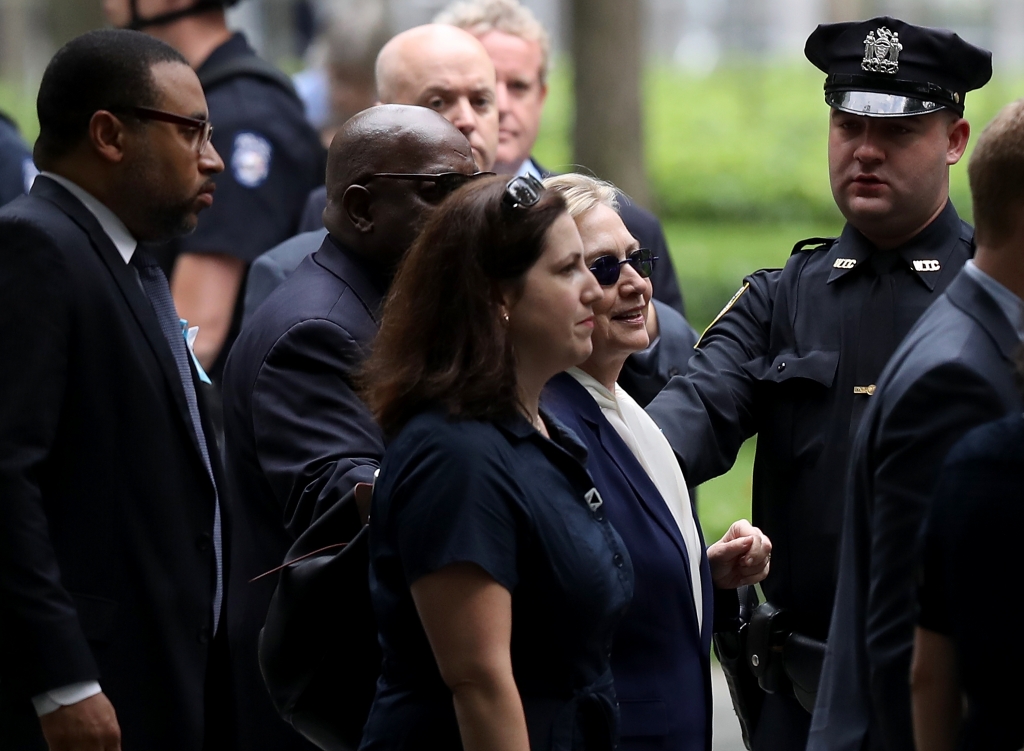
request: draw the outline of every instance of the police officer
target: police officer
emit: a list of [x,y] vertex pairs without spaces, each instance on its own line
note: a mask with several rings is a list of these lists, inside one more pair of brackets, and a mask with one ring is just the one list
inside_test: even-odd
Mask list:
[[306,195],[323,181],[325,154],[317,134],[304,117],[303,107],[286,76],[256,55],[242,35],[228,30],[224,10],[238,0],[104,0],[104,10],[113,25],[142,30],[176,47],[191,62],[203,84],[214,129],[212,142],[227,164],[223,173],[216,178],[216,199],[212,208],[203,215],[195,232],[165,249],[161,261],[167,271],[179,315],[200,329],[193,346],[196,356],[216,382],[241,319],[240,294],[249,263],[266,250],[295,233]]
[[0,207],[28,191],[38,171],[34,165],[31,154],[16,125],[6,114],[0,111]]
[[[830,108],[828,162],[833,197],[847,221],[839,238],[798,242],[784,269],[754,272],[701,339],[685,375],[674,378],[648,408],[678,453],[688,480],[700,483],[729,470],[743,441],[758,434],[753,487],[753,521],[774,540],[772,573],[762,586],[770,605],[762,605],[746,634],[768,651],[752,650],[748,662],[764,687],[774,688],[751,721],[753,749],[804,749],[834,599],[844,483],[851,440],[883,366],[903,337],[973,254],[973,229],[959,218],[948,197],[949,167],[959,161],[967,145],[971,126],[963,118],[965,92],[981,87],[991,78],[991,55],[947,31],[918,27],[887,16],[862,22],[821,25],[808,38],[804,54],[826,74],[825,99]],[[786,613],[770,620],[773,606]]]

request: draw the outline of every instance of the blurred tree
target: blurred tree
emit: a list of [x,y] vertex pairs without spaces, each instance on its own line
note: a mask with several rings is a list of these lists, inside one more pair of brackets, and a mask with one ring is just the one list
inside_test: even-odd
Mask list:
[[645,56],[641,48],[642,0],[571,0],[572,53],[574,69],[575,113],[574,130],[574,162],[591,170],[598,176],[614,183],[641,205],[647,205],[650,199],[644,161],[642,93],[642,63]]

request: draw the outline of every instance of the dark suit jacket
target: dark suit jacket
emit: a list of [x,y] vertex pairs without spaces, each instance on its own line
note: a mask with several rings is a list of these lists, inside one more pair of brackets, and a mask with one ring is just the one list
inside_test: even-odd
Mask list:
[[29,195],[0,209],[0,332],[4,353],[0,378],[0,747],[24,750],[43,746],[30,698],[53,688],[97,679],[116,710],[125,749],[197,751],[203,746],[204,686],[212,624],[216,560],[211,543],[216,495],[199,449],[174,357],[141,284],[89,211],[63,187],[40,176]]
[[678,311],[655,298],[652,303],[656,310],[659,333],[658,343],[649,350],[631,355],[626,361],[620,373],[618,382],[642,407],[646,407],[665,386],[671,378],[685,372],[688,362],[695,352],[694,347],[699,339],[699,335]]
[[[633,563],[635,581],[633,602],[617,630],[612,655],[612,667],[621,714],[621,750],[663,748],[696,750],[710,749],[712,707],[709,660],[715,596],[705,551],[701,550],[702,623],[697,623],[685,543],[671,514],[651,478],[604,416],[595,400],[570,374],[563,373],[548,382],[541,401],[550,413],[576,433],[588,450],[587,468],[605,504],[609,518],[624,541]],[[723,601],[736,595],[724,592]],[[733,614],[726,606],[726,617]]]
[[352,252],[327,239],[262,305],[243,329],[230,353],[224,376],[226,460],[238,522],[233,531],[232,578],[228,602],[229,629],[241,749],[312,748],[276,716],[260,674],[257,659],[257,641],[277,579],[271,576],[249,585],[248,580],[277,566],[295,539],[358,482],[370,482],[384,452],[380,430],[355,390],[354,380],[377,333],[383,285]]
[[954,443],[973,427],[1022,407],[1014,379],[1012,358],[1020,343],[1015,330],[992,298],[965,272],[961,272],[902,342],[886,366],[857,433],[852,452],[840,557],[839,583],[828,641],[828,649],[807,749],[838,751],[863,748],[914,749],[910,713],[909,675],[914,623],[914,576],[916,543],[942,463]]
[[242,324],[244,326],[267,297],[286,279],[292,274],[304,258],[316,251],[321,245],[327,233],[326,228],[322,228],[300,233],[261,254],[251,265],[246,280]]

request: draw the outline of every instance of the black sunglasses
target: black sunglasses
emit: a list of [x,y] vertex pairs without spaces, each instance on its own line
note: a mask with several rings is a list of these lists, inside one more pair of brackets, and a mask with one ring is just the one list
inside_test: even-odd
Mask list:
[[628,263],[638,274],[642,278],[649,278],[653,270],[654,263],[659,258],[652,255],[652,250],[641,248],[628,254],[624,260],[619,260],[616,256],[606,255],[596,258],[589,268],[601,286],[610,286],[616,283],[619,279],[622,265]]
[[126,113],[143,120],[155,120],[178,125],[197,130],[199,137],[196,145],[199,155],[203,154],[212,137],[213,127],[210,121],[186,116],[146,107],[135,106],[128,109]]
[[507,184],[502,199],[503,204],[511,209],[528,208],[533,206],[539,201],[544,189],[543,184],[534,176],[528,174],[512,178]]
[[364,185],[374,179],[381,178],[433,183],[441,194],[446,196],[471,181],[484,177],[494,175],[494,172],[477,172],[469,175],[457,172],[447,172],[435,174],[400,173],[375,173],[356,181],[356,184]]

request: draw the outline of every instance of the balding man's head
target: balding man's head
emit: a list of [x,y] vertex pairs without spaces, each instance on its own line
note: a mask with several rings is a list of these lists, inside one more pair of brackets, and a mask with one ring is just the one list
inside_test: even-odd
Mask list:
[[376,74],[378,97],[382,103],[413,104],[428,107],[438,112],[455,125],[469,139],[478,168],[487,171],[493,166],[498,140],[498,113],[495,101],[496,80],[494,67],[485,48],[472,34],[452,26],[430,24],[413,28],[394,37],[382,49],[377,59]]
[[[422,107],[397,105],[378,105],[355,115],[341,127],[331,144],[327,167],[327,206],[324,212],[324,222],[331,235],[362,255],[386,266],[393,266],[411,244],[430,210],[446,195],[445,191],[454,181],[449,179],[440,184],[426,176],[448,173],[472,174],[475,170],[471,148],[465,137],[450,123],[438,114]],[[381,173],[424,176],[419,179],[383,177]]]

